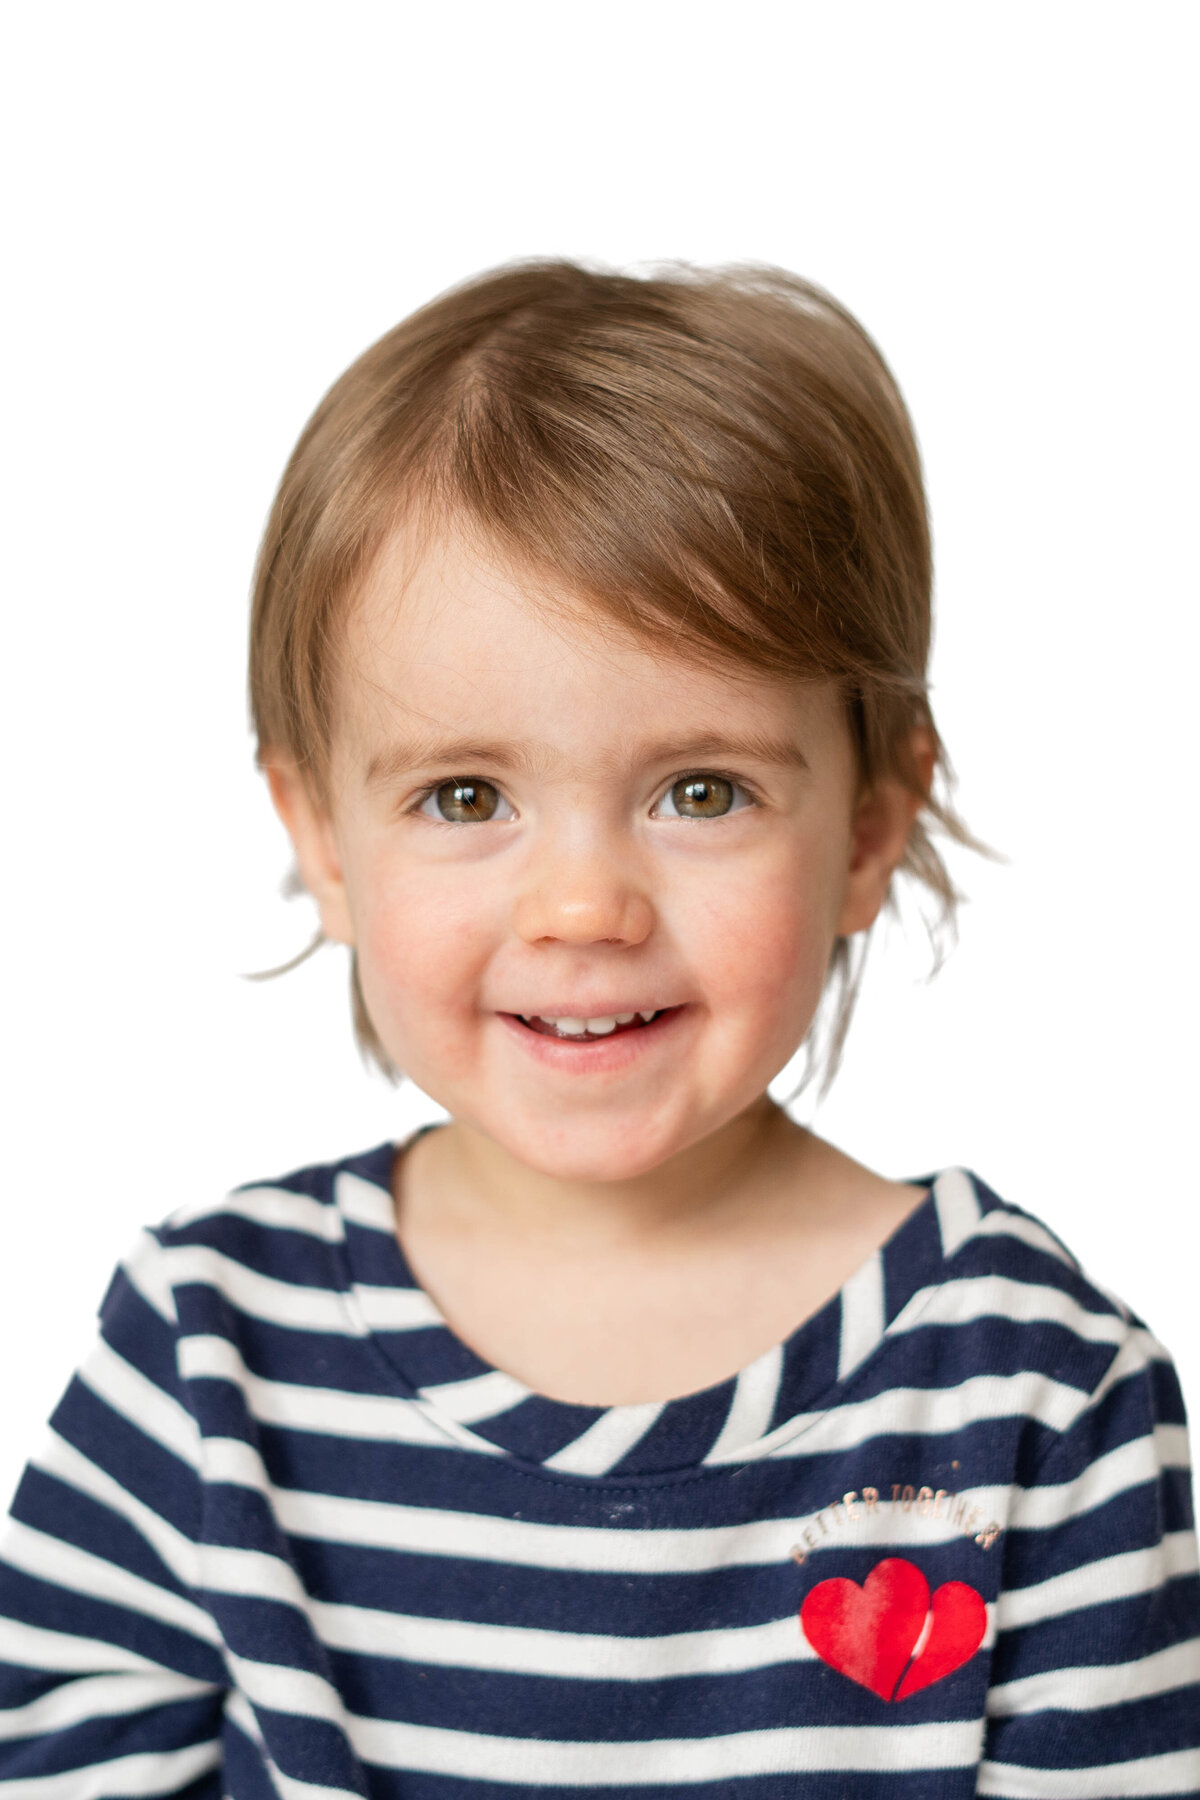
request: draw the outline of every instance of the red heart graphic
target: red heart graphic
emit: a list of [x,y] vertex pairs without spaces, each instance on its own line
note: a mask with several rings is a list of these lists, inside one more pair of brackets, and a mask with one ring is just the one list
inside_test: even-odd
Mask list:
[[[886,1701],[904,1698],[952,1672],[975,1653],[986,1629],[986,1606],[978,1592],[964,1582],[946,1582],[931,1596],[923,1571],[904,1558],[883,1558],[869,1573],[861,1587],[850,1578],[831,1578],[817,1584],[807,1595],[800,1610],[801,1627],[812,1648],[823,1661]],[[920,1655],[911,1660],[929,1619],[929,1631]]]
[[929,1588],[924,1574],[913,1564],[901,1558],[886,1558],[875,1565],[861,1587],[850,1578],[840,1577],[820,1581],[807,1595],[800,1610],[801,1627],[810,1644],[822,1660],[885,1700],[890,1700],[921,1633],[929,1605]]
[[910,1666],[894,1696],[899,1701],[947,1675],[967,1661],[977,1650],[985,1633],[987,1621],[986,1605],[978,1591],[961,1581],[949,1581],[933,1592],[931,1603],[931,1627],[923,1649]]

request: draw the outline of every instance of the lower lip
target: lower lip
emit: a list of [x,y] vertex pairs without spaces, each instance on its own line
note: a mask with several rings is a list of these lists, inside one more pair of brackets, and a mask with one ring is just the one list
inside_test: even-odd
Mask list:
[[662,1012],[651,1022],[637,1029],[583,1042],[543,1034],[524,1025],[518,1016],[501,1012],[498,1016],[528,1055],[545,1067],[581,1074],[619,1071],[639,1063],[658,1046],[678,1034],[687,1007],[680,1006]]

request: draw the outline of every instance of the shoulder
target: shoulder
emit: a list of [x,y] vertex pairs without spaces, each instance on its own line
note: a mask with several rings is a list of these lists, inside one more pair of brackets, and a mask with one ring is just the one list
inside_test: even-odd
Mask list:
[[1134,1324],[1140,1323],[1124,1301],[1085,1269],[1077,1255],[1045,1221],[1023,1207],[999,1196],[977,1173],[965,1168],[951,1168],[929,1179],[932,1204],[936,1214],[947,1280],[992,1279],[1016,1289],[1045,1290],[1068,1297],[1076,1313]]
[[1170,1355],[1145,1324],[1117,1294],[1094,1277],[1055,1231],[1033,1213],[1000,1196],[970,1169],[949,1169],[930,1180],[931,1207],[936,1217],[942,1256],[937,1284],[922,1297],[921,1325],[949,1327],[956,1338],[968,1326],[972,1343],[986,1341],[993,1366],[1022,1374],[1046,1392],[1036,1410],[1064,1429],[1106,1390],[1133,1373],[1152,1376],[1155,1369],[1171,1371]]
[[338,1285],[329,1253],[344,1241],[348,1223],[390,1232],[392,1216],[389,1182],[394,1145],[386,1143],[332,1162],[307,1165],[276,1177],[248,1182],[209,1200],[181,1205],[158,1224],[144,1228],[119,1264],[102,1308],[102,1317],[133,1290],[164,1319],[178,1324],[178,1294],[183,1287],[212,1286],[234,1297],[264,1290],[263,1283],[295,1287]]

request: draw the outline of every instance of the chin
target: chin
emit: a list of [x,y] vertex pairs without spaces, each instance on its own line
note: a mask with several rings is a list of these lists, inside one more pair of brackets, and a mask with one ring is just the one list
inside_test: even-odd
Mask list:
[[627,1126],[611,1120],[575,1118],[514,1123],[511,1117],[499,1128],[491,1131],[483,1120],[476,1121],[476,1128],[487,1134],[518,1161],[550,1179],[579,1182],[618,1182],[643,1176],[698,1140],[694,1133],[683,1133],[662,1121],[630,1121]]

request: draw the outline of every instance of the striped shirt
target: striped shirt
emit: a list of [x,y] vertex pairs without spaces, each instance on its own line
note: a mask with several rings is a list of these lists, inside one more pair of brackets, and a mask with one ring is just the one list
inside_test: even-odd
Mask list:
[[0,1546],[0,1800],[112,1800],[167,1794],[194,1800],[496,1800],[588,1794],[596,1800],[962,1800],[973,1794],[1054,1800],[1200,1795],[1200,1591],[1183,1402],[1170,1357],[1136,1316],[1090,1279],[1050,1230],[961,1169],[925,1179],[916,1209],[825,1306],[733,1379],[665,1404],[582,1407],[548,1399],[481,1361],[452,1331],[412,1276],[396,1237],[390,1187],[395,1145],[249,1187],[146,1232],[111,1281],[97,1343],[55,1412],[45,1446],[25,1470]]

